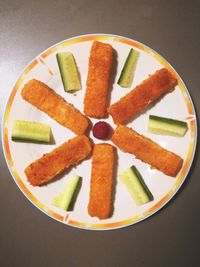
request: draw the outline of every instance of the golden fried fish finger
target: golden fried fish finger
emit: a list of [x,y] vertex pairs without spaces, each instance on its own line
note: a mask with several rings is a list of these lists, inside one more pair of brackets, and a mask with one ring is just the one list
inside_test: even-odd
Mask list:
[[78,110],[72,105],[68,103],[60,96],[45,84],[43,82],[33,79],[26,84],[22,90],[21,94],[24,99],[28,102],[33,105],[37,108],[46,113],[60,124],[74,132],[75,134],[80,135],[85,133],[89,125],[89,119],[85,116]]
[[104,118],[107,114],[107,109],[110,90],[110,81],[111,71],[113,59],[113,49],[111,45],[95,41],[94,40],[90,53],[89,64],[88,69],[87,86],[84,101],[84,111],[86,115],[97,118]]
[[116,158],[115,154],[116,152],[115,147],[109,144],[103,144],[98,144],[94,146],[92,160],[92,170],[90,186],[90,197],[88,207],[88,212],[91,216],[95,216],[99,218],[99,219],[103,219],[108,218],[111,214],[113,207],[112,199],[113,197],[113,175],[115,164],[115,158]]
[[162,147],[150,139],[144,136],[139,134],[134,130],[122,125],[119,125],[114,132],[112,138],[113,143],[121,149],[122,151],[130,153],[134,155],[139,159],[146,163],[150,164],[152,167],[157,169],[169,176],[176,176],[180,170],[182,166],[183,162],[182,158],[174,153],[167,150]]
[[76,164],[80,161],[86,158],[90,154],[92,147],[91,142],[85,135],[80,135],[73,138],[59,146],[49,153],[46,154],[32,163],[25,169],[25,173],[29,182],[34,186],[45,184],[50,181],[56,176],[71,166]]
[[108,109],[108,112],[112,117],[115,124],[123,124],[145,110],[152,102],[157,100],[168,92],[172,91],[177,82],[173,75],[165,68],[162,68],[146,79],[142,83],[132,90],[118,101],[110,106]]

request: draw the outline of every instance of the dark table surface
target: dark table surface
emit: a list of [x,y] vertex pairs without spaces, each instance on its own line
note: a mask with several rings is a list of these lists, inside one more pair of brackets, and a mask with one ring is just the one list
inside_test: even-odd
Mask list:
[[[157,214],[138,224],[121,229],[110,231],[88,231],[74,228],[61,224],[45,215],[28,201],[17,187],[8,170],[1,146],[0,151],[0,266],[38,266],[137,266],[149,266],[200,266],[199,253],[200,227],[200,180],[199,151],[198,146],[191,170],[186,181],[176,196],[161,210]],[[199,77],[200,65],[199,54],[200,44],[200,1],[157,0],[107,1],[46,0],[40,1],[14,0],[0,1],[0,115],[1,121],[5,102],[20,72],[35,56],[48,47],[60,41],[77,35],[91,33],[110,33],[125,36],[139,41],[153,48],[167,59],[183,78],[193,99],[197,115],[200,111]]]

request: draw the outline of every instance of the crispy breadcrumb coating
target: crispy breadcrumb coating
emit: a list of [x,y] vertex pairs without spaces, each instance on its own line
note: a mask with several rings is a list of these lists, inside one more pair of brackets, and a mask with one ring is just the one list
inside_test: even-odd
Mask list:
[[100,219],[104,219],[110,216],[113,209],[113,202],[112,204],[113,198],[113,175],[115,164],[116,157],[115,153],[116,153],[115,147],[109,144],[101,143],[103,144],[98,144],[94,146],[92,160],[92,170],[90,186],[90,197],[88,207],[88,212],[91,216],[95,216]]
[[60,124],[74,132],[75,134],[80,135],[85,133],[89,125],[89,119],[85,116],[78,110],[72,105],[68,103],[60,96],[45,84],[43,82],[33,79],[26,84],[22,90],[21,94],[24,99],[28,102],[33,105],[37,108],[46,113]]
[[113,143],[123,151],[130,153],[134,155],[139,159],[146,163],[150,164],[152,167],[157,169],[169,176],[176,176],[182,167],[183,161],[180,156],[176,155],[176,154],[165,149],[150,139],[123,125],[119,125],[114,132],[112,139]]
[[76,164],[80,161],[84,159],[90,154],[92,147],[91,141],[84,135],[80,135],[75,137],[64,143],[55,149],[51,152],[44,155],[31,164],[25,169],[25,173],[29,182],[34,186],[36,186],[48,183],[50,181],[59,174],[71,166]]
[[110,91],[110,83],[111,71],[113,59],[113,49],[111,45],[95,41],[94,40],[90,53],[89,64],[88,69],[87,86],[84,101],[84,111],[86,115],[97,118],[104,118],[107,114],[107,110]]
[[118,101],[110,106],[108,109],[108,112],[112,117],[115,124],[123,124],[145,110],[152,102],[157,100],[167,93],[173,90],[177,82],[175,78],[166,68],[162,68],[146,79],[142,83],[132,90]]

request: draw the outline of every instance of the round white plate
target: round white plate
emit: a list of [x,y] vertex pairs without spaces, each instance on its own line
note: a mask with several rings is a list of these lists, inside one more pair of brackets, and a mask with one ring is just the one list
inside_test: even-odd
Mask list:
[[[10,95],[5,111],[3,125],[3,137],[4,151],[9,169],[16,183],[27,198],[42,211],[51,217],[68,225],[86,229],[113,229],[127,226],[141,221],[156,212],[168,202],[181,186],[187,175],[193,160],[196,145],[197,133],[196,117],[191,98],[185,85],[179,75],[165,59],[148,47],[131,39],[113,35],[95,34],[80,36],[60,42],[40,54],[27,66],[17,81]],[[75,135],[42,112],[22,99],[20,93],[24,85],[33,78],[40,80],[48,85],[83,113],[83,101],[85,92],[90,48],[94,40],[111,44],[115,50],[117,55],[116,73],[111,96],[111,103],[115,102],[157,70],[163,67],[168,68],[178,80],[178,84],[173,92],[162,98],[157,104],[127,125],[132,128],[155,141],[167,149],[176,153],[184,159],[183,167],[176,178],[167,176],[156,170],[152,170],[149,165],[144,163],[127,153],[123,153],[118,148],[118,163],[117,172],[119,173],[133,165],[137,167],[154,197],[153,201],[141,206],[136,205],[121,182],[117,180],[113,214],[110,218],[103,220],[88,215],[87,208],[90,188],[91,158],[78,165],[67,174],[51,183],[44,186],[34,187],[29,184],[24,173],[25,167],[44,154],[50,151]],[[18,119],[48,123],[51,127],[56,144],[47,145],[22,142],[15,142],[11,140],[11,133],[13,121]],[[81,76],[82,90],[73,94],[64,92],[56,59],[56,53],[69,50],[74,54]],[[189,128],[184,137],[174,137],[150,134],[147,130],[148,114],[151,114],[187,121]],[[73,211],[67,212],[54,207],[51,203],[52,199],[64,189],[68,179],[73,173],[82,176],[82,185],[74,206]],[[131,47],[140,52],[139,59],[136,70],[133,83],[130,89],[121,88],[117,83],[122,67]],[[111,117],[105,119],[114,129],[115,127]],[[89,133],[95,144],[103,141],[94,138],[91,133]],[[96,119],[91,119],[92,123],[98,122]]]

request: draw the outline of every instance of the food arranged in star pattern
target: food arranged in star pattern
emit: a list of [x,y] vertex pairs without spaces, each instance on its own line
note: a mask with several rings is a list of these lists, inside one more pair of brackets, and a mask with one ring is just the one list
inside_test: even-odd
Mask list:
[[[113,214],[116,171],[117,148],[126,153],[132,153],[135,157],[168,176],[176,177],[182,167],[183,159],[178,155],[162,147],[157,143],[125,125],[143,112],[166,94],[172,92],[177,84],[176,79],[168,69],[164,68],[158,70],[116,102],[109,104],[112,84],[112,71],[115,51],[110,44],[94,41],[91,47],[89,59],[88,71],[85,94],[83,101],[84,107],[83,113],[65,100],[44,82],[34,79],[30,80],[21,91],[22,98],[36,108],[45,113],[61,125],[74,132],[76,136],[65,142],[50,152],[37,159],[25,168],[25,172],[27,179],[32,186],[40,186],[55,180],[57,175],[91,157],[91,174],[88,210],[88,215],[102,219],[109,218]],[[125,186],[137,205],[143,205],[153,200],[153,196],[136,166],[132,166],[119,175],[119,179]],[[63,52],[56,55],[64,90],[69,93],[85,88],[81,83],[81,75],[76,64],[76,60],[71,52]],[[50,142],[51,130],[49,126],[41,123],[17,120],[14,124],[12,134],[12,140],[26,140],[36,142]],[[184,136],[187,130],[187,123],[169,118],[152,115],[149,117],[148,130],[157,134],[172,134],[176,136]],[[121,87],[130,88],[133,80],[140,52],[131,49],[124,63],[118,83]],[[54,198],[52,202],[56,207],[67,210],[73,198],[74,193],[79,183],[80,177],[76,175],[71,177],[64,191]],[[89,117],[99,119],[107,118],[110,114],[116,126],[113,132],[109,124],[103,121],[98,122],[92,127],[93,137],[104,141],[98,144],[86,136],[91,124]],[[112,132],[111,140],[113,145],[105,142],[110,136]]]

